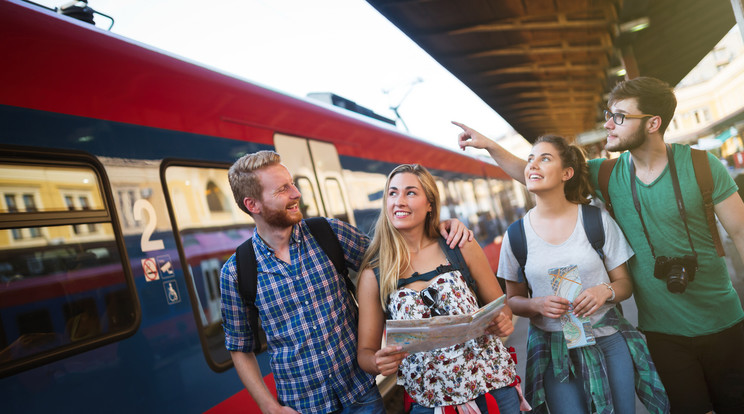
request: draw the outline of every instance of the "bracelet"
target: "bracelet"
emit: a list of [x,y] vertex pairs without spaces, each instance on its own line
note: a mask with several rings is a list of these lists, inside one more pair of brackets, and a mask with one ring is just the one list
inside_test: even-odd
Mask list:
[[614,288],[609,284],[605,282],[602,282],[602,284],[606,286],[611,292],[611,296],[608,300],[608,302],[613,302],[616,296]]

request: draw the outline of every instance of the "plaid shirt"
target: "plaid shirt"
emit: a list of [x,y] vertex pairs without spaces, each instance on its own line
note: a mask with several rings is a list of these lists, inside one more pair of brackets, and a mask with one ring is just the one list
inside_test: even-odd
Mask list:
[[[534,414],[544,414],[548,413],[543,382],[543,377],[551,360],[553,364],[553,374],[563,382],[580,374],[584,380],[583,388],[586,396],[592,396],[586,400],[588,412],[603,414],[610,414],[614,412],[604,356],[599,346],[595,345],[572,349],[567,348],[563,332],[546,332],[530,324],[528,336],[525,397],[532,406]],[[626,341],[634,364],[634,380],[637,396],[652,414],[666,414],[670,412],[670,404],[663,386],[651,358],[645,341],[639,332],[613,306],[594,327],[611,326],[616,327]]]
[[[329,413],[349,405],[374,386],[374,377],[361,370],[357,363],[357,311],[348,292],[343,276],[338,274],[304,221],[294,227],[289,240],[290,264],[279,260],[272,249],[259,237],[252,238],[258,266],[256,306],[259,311],[260,322],[266,334],[273,372],[280,401],[298,411],[312,413]],[[253,345],[245,307],[238,291],[235,258],[234,254],[224,265],[221,272],[222,312],[226,348],[231,351],[251,352]],[[350,225],[335,219],[328,219],[342,246],[348,268],[358,269],[370,239]]]

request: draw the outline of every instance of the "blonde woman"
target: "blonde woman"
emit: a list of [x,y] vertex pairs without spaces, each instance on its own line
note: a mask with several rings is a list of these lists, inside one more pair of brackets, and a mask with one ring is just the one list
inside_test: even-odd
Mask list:
[[[376,225],[374,237],[362,263],[358,289],[359,319],[358,359],[360,367],[368,373],[386,375],[397,374],[398,381],[413,400],[410,413],[430,413],[447,406],[455,406],[466,412],[487,412],[486,394],[494,396],[502,414],[518,414],[520,402],[516,389],[510,386],[515,380],[515,365],[498,337],[512,333],[511,312],[507,306],[493,321],[488,335],[453,346],[409,355],[396,346],[380,348],[386,315],[391,319],[416,319],[470,313],[478,308],[478,301],[459,270],[449,266],[436,226],[439,221],[440,199],[435,180],[425,168],[419,165],[400,165],[391,172],[386,184],[382,211]],[[503,293],[480,246],[475,242],[469,242],[460,251],[476,283],[479,298],[486,303],[499,298]]]

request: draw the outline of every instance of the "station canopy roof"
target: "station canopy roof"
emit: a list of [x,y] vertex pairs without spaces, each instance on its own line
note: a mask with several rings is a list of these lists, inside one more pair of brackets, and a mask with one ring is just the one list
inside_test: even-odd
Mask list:
[[[730,0],[400,0],[366,0],[375,8],[504,118],[514,129],[530,142],[545,133],[559,134],[574,139],[581,134],[596,129],[602,123],[607,94],[622,77],[616,74],[618,69],[626,68],[631,75],[658,77],[674,86],[699,62],[736,23]],[[635,24],[647,22],[648,27],[639,31],[632,31]]]

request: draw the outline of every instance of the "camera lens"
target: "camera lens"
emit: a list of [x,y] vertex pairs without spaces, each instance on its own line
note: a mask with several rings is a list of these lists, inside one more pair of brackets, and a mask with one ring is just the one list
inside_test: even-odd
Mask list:
[[683,293],[686,288],[688,283],[687,270],[682,265],[675,264],[670,267],[668,274],[667,283],[667,287],[670,292],[675,293]]

